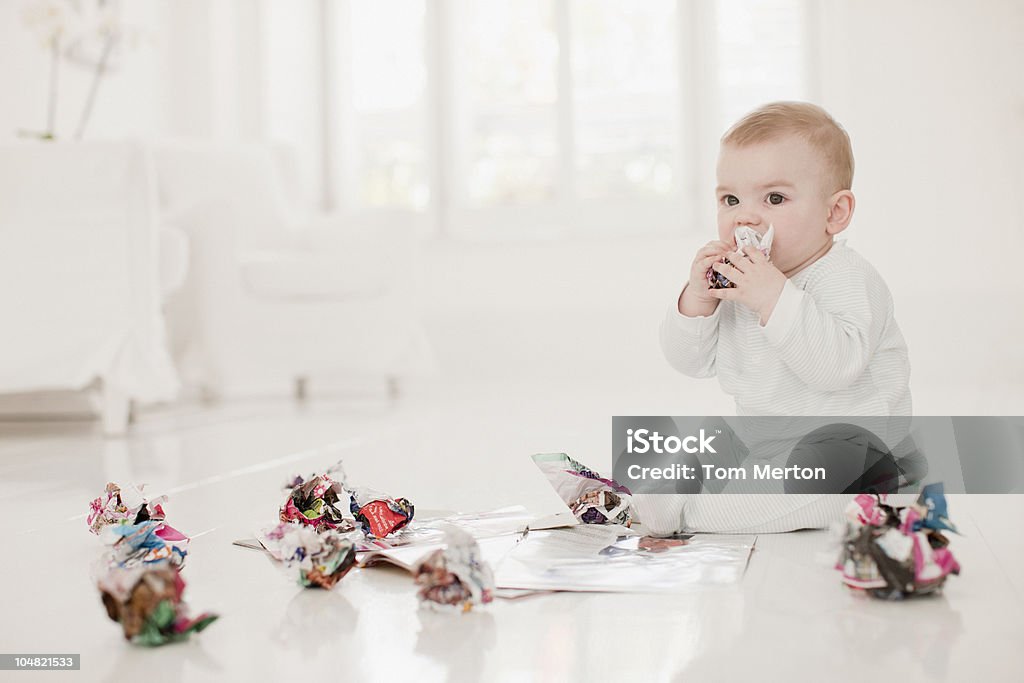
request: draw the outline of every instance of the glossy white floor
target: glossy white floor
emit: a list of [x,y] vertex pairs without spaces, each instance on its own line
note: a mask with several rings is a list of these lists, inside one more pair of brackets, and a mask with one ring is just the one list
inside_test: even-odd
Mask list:
[[[633,414],[664,412],[664,405],[631,388],[613,392],[593,387],[539,394],[507,382],[500,391],[470,386],[408,397],[396,405],[370,400],[315,399],[303,406],[281,400],[239,402],[215,407],[190,406],[144,414],[126,440],[103,439],[90,423],[0,423],[0,531],[2,538],[0,652],[82,653],[82,671],[2,674],[3,679],[194,681],[201,680],[647,680],[1023,680],[1024,545],[1020,531],[1024,500],[1009,496],[956,496],[951,501],[951,513],[963,530],[954,547],[964,569],[940,597],[893,604],[856,598],[839,586],[826,533],[808,532],[760,537],[745,577],[737,587],[673,595],[556,594],[506,602],[466,615],[441,615],[418,610],[412,580],[395,569],[354,571],[332,592],[304,591],[289,583],[257,554],[230,545],[274,517],[285,475],[323,467],[343,456],[350,478],[410,498],[422,509],[482,510],[520,502],[541,514],[562,507],[527,457],[533,452],[564,450],[597,467],[607,467],[610,416],[629,405]],[[221,620],[187,643],[150,650],[130,647],[106,616],[90,577],[90,565],[99,553],[98,542],[85,528],[86,503],[111,479],[142,481],[171,495],[167,511],[175,526],[195,536],[185,574],[192,608],[220,612]]]

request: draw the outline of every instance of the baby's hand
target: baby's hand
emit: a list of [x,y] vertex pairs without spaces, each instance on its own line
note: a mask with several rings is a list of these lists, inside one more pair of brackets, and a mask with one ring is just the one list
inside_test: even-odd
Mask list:
[[717,300],[709,294],[710,290],[707,274],[713,263],[719,261],[732,250],[732,245],[716,240],[708,243],[698,250],[692,264],[688,282],[683,294],[684,303],[689,302],[705,308],[709,306],[713,308],[717,306]]
[[736,286],[729,288],[707,290],[707,294],[714,299],[736,301],[759,315],[761,326],[765,325],[769,319],[780,296],[786,281],[785,275],[772,264],[758,249],[751,247],[744,247],[742,252],[735,252],[725,255],[732,265],[715,261],[711,266],[714,270],[721,273]]

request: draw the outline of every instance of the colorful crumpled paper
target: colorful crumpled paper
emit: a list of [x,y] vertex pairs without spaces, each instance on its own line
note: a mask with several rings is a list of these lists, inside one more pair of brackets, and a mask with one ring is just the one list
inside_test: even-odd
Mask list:
[[[774,235],[774,226],[770,224],[768,229],[762,237],[756,231],[748,226],[737,227],[733,232],[737,250],[741,252],[744,247],[750,247],[760,250],[766,257],[770,257],[770,253]],[[710,267],[706,273],[706,278],[711,289],[730,288],[736,286],[722,274]],[[721,262],[732,265],[728,259],[723,258]]]
[[368,488],[360,488],[351,490],[351,511],[366,536],[373,538],[381,538],[401,530],[413,519],[414,505],[405,498],[393,498]]
[[632,495],[629,489],[613,480],[604,478],[564,453],[535,454],[532,459],[544,474],[557,493],[581,522],[588,524],[605,524],[616,523],[629,527],[633,521]]
[[187,639],[191,633],[202,631],[219,617],[215,614],[205,613],[189,619],[187,607],[183,600],[185,584],[179,573],[167,562],[150,565],[142,565],[129,568],[113,567],[97,582],[108,616],[121,625],[126,639],[137,645],[156,646]]
[[884,495],[859,494],[847,507],[847,526],[842,551],[835,568],[842,572],[842,581],[849,587],[866,591],[874,597],[896,600],[915,595],[939,592],[950,574],[959,574],[960,566],[948,548],[949,540],[941,531],[958,532],[947,516],[947,504],[942,483],[925,486],[916,503],[901,509],[884,504]]
[[166,502],[166,495],[148,501],[142,492],[144,485],[129,485],[124,488],[113,482],[109,482],[106,486],[104,494],[91,501],[87,522],[92,533],[99,534],[106,526],[125,524],[132,525],[147,521],[161,521],[166,517],[161,504]]
[[444,533],[446,546],[430,553],[419,563],[414,572],[415,580],[421,587],[418,594],[421,603],[429,607],[458,609],[464,612],[471,610],[474,606],[492,602],[495,586],[492,569],[482,558],[478,543],[469,533],[449,524]]
[[190,539],[179,531],[161,521],[151,520],[133,525],[124,524],[107,526],[101,533],[101,537],[110,547],[108,558],[110,564],[128,568],[141,564],[152,564],[166,560],[173,568],[180,569],[184,564]]
[[289,523],[280,523],[274,527],[259,533],[258,540],[273,558],[281,562],[287,567],[296,570],[298,583],[303,586],[330,589],[356,565],[356,549],[354,543],[336,531],[327,528],[317,533],[312,527]]
[[353,529],[352,523],[343,517],[342,509],[338,507],[339,500],[345,497],[345,475],[340,461],[333,467],[322,474],[314,475],[307,479],[297,476],[289,482],[291,489],[287,499],[280,509],[278,518],[283,522],[295,522],[312,527],[317,532],[327,529],[346,531]]

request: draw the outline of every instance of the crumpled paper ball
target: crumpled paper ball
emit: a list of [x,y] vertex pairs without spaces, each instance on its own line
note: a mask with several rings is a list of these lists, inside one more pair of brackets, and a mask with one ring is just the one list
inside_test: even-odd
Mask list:
[[113,567],[97,582],[105,608],[110,619],[121,624],[125,638],[134,644],[146,646],[157,646],[186,639],[194,632],[201,632],[218,618],[217,614],[204,613],[194,618],[188,617],[188,609],[182,598],[186,584],[179,573],[168,562],[129,568]]
[[460,610],[464,612],[471,610],[475,606],[492,602],[495,585],[492,569],[482,558],[479,546],[475,539],[465,531],[450,525],[445,531],[445,547],[432,552],[419,563],[414,572],[416,583],[421,586],[417,596],[425,606]]
[[296,477],[289,482],[290,490],[288,497],[279,510],[279,519],[283,522],[294,522],[311,527],[318,532],[328,529],[347,531],[353,528],[352,523],[343,517],[342,509],[338,507],[339,500],[347,496],[344,488],[345,476],[340,462],[324,473],[313,476],[307,479]]
[[[774,235],[774,226],[770,224],[768,229],[762,237],[756,231],[747,226],[737,227],[734,231],[734,235],[737,251],[742,251],[743,248],[748,246],[760,250],[769,259]],[[736,286],[722,274],[710,267],[706,273],[706,278],[711,289],[732,288]],[[722,262],[732,265],[728,259],[723,258]]]
[[318,533],[312,527],[289,523],[281,523],[257,535],[258,539],[272,557],[295,571],[297,583],[305,587],[317,587],[329,589],[339,582],[356,564],[356,551],[354,543],[337,531],[326,529]]
[[102,540],[111,547],[106,558],[110,564],[128,568],[141,564],[152,564],[165,561],[179,571],[183,566],[188,552],[189,538],[164,522],[151,520],[133,525],[112,525],[105,528],[100,535]]
[[947,506],[942,483],[925,486],[914,505],[901,508],[886,505],[884,495],[860,494],[847,507],[847,524],[841,553],[835,568],[842,572],[842,582],[851,588],[865,591],[873,597],[894,600],[940,592],[948,576],[960,574],[960,566],[949,549],[949,539],[941,531],[958,532],[947,516]]
[[372,538],[381,538],[399,531],[412,521],[414,514],[414,505],[405,498],[394,498],[368,488],[357,488],[351,491],[351,511],[366,536]]
[[166,495],[149,501],[142,492],[144,485],[129,485],[123,488],[114,482],[109,482],[105,488],[104,494],[91,501],[87,522],[91,532],[98,535],[107,526],[124,524],[133,525],[148,521],[160,521],[166,518],[161,503],[166,502]]
[[604,478],[564,453],[535,454],[532,458],[556,492],[580,521],[586,524],[619,524],[629,527],[633,522],[632,495],[629,489],[612,479]]

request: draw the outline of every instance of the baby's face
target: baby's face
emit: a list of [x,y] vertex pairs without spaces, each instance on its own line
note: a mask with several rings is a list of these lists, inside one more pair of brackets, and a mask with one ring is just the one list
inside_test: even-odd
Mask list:
[[745,146],[723,145],[720,151],[717,172],[718,230],[720,240],[734,245],[734,229],[740,226],[749,226],[762,235],[773,225],[774,236],[771,252],[771,262],[785,274],[803,264],[832,240],[826,229],[829,206],[829,189],[824,186],[826,175],[824,163],[805,140],[791,135]]

